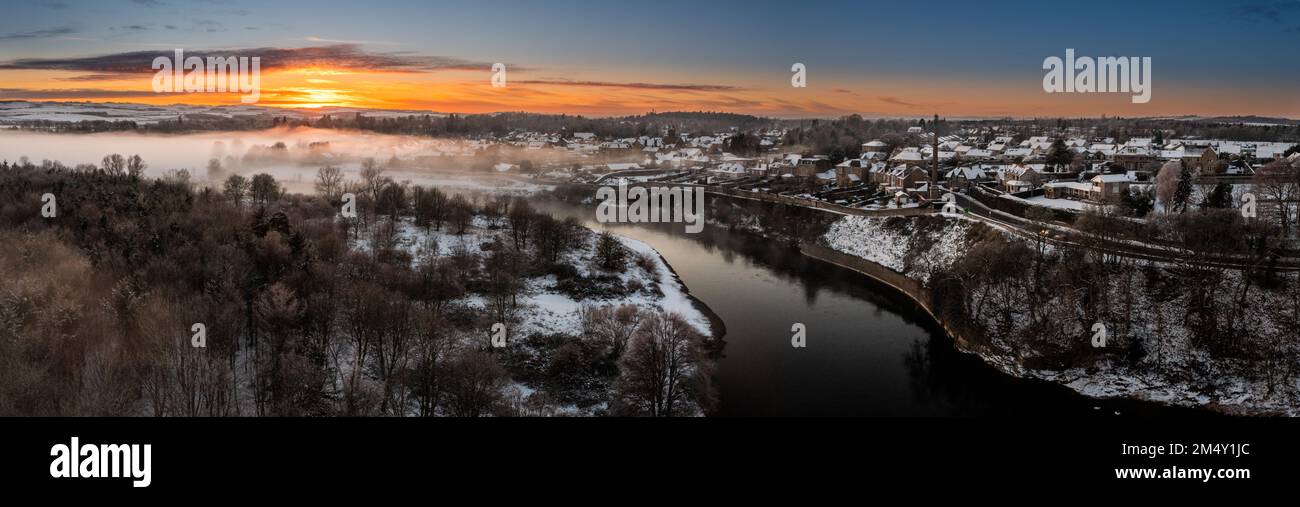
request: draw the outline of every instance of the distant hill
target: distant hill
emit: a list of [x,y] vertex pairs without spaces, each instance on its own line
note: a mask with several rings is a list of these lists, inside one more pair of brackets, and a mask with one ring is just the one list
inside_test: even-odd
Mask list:
[[1175,117],[1170,119],[1190,121],[1237,124],[1270,125],[1300,125],[1300,120],[1280,117],[1268,117],[1252,115],[1244,116],[1215,116],[1211,117],[1195,116],[1189,116]]
[[176,119],[181,116],[196,120],[218,118],[282,117],[294,119],[315,119],[328,115],[337,117],[354,116],[359,113],[369,117],[396,117],[428,115],[443,116],[442,114],[429,111],[388,110],[333,107],[309,108],[280,108],[252,105],[226,105],[216,106],[176,104],[172,105],[154,105],[110,102],[0,101],[0,123],[107,121],[127,121],[139,124],[150,124]]

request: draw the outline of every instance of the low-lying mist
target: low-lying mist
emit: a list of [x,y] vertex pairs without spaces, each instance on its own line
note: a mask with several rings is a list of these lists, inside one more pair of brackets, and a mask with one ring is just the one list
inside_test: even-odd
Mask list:
[[[559,150],[523,150],[495,148],[469,140],[445,139],[381,134],[364,131],[282,127],[268,130],[241,132],[210,132],[170,135],[123,132],[84,134],[48,133],[0,129],[0,159],[17,162],[22,156],[37,164],[45,160],[56,161],[70,168],[85,164],[99,165],[106,154],[140,155],[147,164],[146,176],[159,177],[172,170],[188,169],[194,183],[201,185],[214,183],[230,174],[270,173],[291,192],[311,192],[317,169],[326,165],[340,166],[346,178],[357,179],[363,159],[374,158],[395,181],[424,185],[451,186],[482,186],[486,189],[517,186],[519,182],[501,178],[495,167],[498,163],[517,164],[524,160],[537,164],[568,164],[573,157]],[[213,159],[220,165],[216,172],[210,170]]]

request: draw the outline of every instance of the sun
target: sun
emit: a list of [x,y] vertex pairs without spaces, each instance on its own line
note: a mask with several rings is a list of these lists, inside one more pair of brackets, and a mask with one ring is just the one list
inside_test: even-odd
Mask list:
[[301,88],[296,89],[284,90],[294,95],[289,104],[285,105],[289,107],[314,108],[319,108],[329,106],[345,106],[351,103],[351,101],[344,91],[335,89]]

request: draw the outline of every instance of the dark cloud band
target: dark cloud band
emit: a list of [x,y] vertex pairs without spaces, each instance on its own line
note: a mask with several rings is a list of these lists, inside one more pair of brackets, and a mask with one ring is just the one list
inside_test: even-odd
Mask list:
[[[353,43],[297,48],[263,48],[224,50],[185,50],[185,57],[260,57],[262,70],[308,67],[318,67],[377,72],[425,72],[445,70],[489,70],[492,64],[449,57],[416,55],[407,53],[382,53],[368,52]],[[84,57],[62,58],[29,58],[0,62],[0,70],[47,70],[74,71],[110,74],[152,73],[151,63],[158,56],[174,56],[173,50],[148,50]]]

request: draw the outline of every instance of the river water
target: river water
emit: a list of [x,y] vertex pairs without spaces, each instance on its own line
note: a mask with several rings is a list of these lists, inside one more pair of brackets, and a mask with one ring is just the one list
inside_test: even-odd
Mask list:
[[[560,205],[546,207],[558,214],[575,216],[593,228],[608,227],[612,232],[650,244],[664,256],[695,297],[704,302],[726,325],[725,345],[717,371],[722,416],[968,416],[1064,415],[1081,416],[1153,415],[1193,415],[1201,412],[1127,400],[1094,400],[1049,382],[1012,378],[985,364],[980,358],[957,351],[948,335],[909,299],[861,274],[802,256],[797,249],[782,242],[711,226],[698,234],[684,234],[683,225],[615,225],[594,223],[594,209]],[[806,328],[806,348],[791,347],[792,327],[797,322]]]

